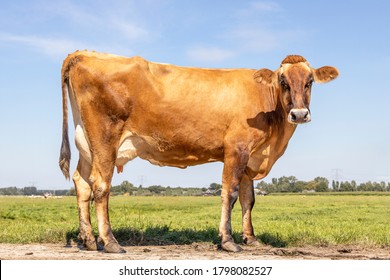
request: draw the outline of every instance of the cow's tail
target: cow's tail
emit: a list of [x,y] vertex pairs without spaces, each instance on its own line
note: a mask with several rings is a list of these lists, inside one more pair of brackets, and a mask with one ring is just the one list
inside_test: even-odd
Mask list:
[[62,109],[63,113],[62,134],[62,142],[60,151],[59,164],[61,170],[67,180],[71,179],[69,174],[70,165],[71,153],[69,141],[68,130],[68,101],[69,79],[69,75],[70,63],[71,60],[69,55],[68,58],[64,61],[62,69],[61,81],[62,85]]

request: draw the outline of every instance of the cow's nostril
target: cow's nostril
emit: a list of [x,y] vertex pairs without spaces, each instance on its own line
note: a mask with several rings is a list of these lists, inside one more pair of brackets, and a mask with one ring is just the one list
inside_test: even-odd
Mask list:
[[291,115],[291,119],[292,121],[296,121],[297,117],[296,116],[292,111],[290,114]]

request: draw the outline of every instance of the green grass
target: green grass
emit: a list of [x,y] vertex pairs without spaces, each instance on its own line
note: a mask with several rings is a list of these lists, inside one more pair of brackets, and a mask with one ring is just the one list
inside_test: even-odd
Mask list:
[[[258,197],[253,212],[253,222],[256,235],[261,242],[277,247],[302,246],[310,245],[323,246],[342,244],[373,246],[390,246],[390,195],[276,195],[274,196]],[[129,197],[119,196],[110,198],[110,218],[114,233],[120,243],[129,245],[188,244],[195,242],[208,242],[219,243],[218,230],[221,208],[219,197]],[[78,216],[75,196],[61,199],[35,199],[20,197],[0,197],[0,242],[7,243],[67,242],[78,239]],[[241,221],[241,209],[238,201],[233,212],[232,222],[235,240],[240,243]],[[96,233],[96,221],[93,208],[93,223]]]

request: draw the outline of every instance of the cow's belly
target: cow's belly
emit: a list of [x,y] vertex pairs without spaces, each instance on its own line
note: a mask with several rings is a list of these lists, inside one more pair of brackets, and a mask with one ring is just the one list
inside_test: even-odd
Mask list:
[[[122,135],[117,153],[117,157],[114,164],[121,170],[126,163],[137,157],[147,160],[154,165],[165,166],[170,166],[182,168],[189,166],[218,161],[222,161],[222,156],[217,153],[204,151],[200,152],[190,152],[185,149],[173,145],[166,149],[163,148],[161,144],[153,138],[148,136],[143,137],[135,135],[128,131],[126,134]],[[87,162],[92,163],[92,158],[90,146],[82,126],[78,124],[75,129],[75,142],[80,154]],[[167,145],[164,142],[164,147]]]
[[174,142],[162,141],[150,136],[140,136],[134,135],[130,132],[127,132],[121,139],[116,161],[116,166],[123,166],[129,161],[137,157],[147,160],[154,165],[184,168],[188,166],[196,165],[211,162],[220,161],[222,157],[212,152],[193,149],[192,145],[188,145],[187,148],[176,146]]

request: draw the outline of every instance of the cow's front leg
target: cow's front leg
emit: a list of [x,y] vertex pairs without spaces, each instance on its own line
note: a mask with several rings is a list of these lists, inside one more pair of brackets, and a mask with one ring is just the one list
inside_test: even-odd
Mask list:
[[221,193],[222,205],[221,220],[219,229],[222,249],[231,252],[238,252],[242,250],[242,248],[234,242],[232,235],[231,218],[232,210],[239,194],[239,185],[243,175],[248,159],[248,154],[242,149],[236,148],[229,154],[227,149],[225,152],[225,156],[223,173],[222,184],[222,195]]
[[244,174],[240,183],[239,198],[242,210],[242,225],[243,229],[242,234],[243,240],[246,245],[256,246],[260,245],[255,236],[254,233],[251,214],[255,201],[254,191],[253,184],[253,180],[246,174]]
[[221,245],[224,250],[231,252],[238,252],[243,249],[235,243],[232,236],[231,217],[231,213],[235,203],[238,197],[238,190],[239,186],[237,185],[234,187],[223,187],[221,196],[222,200],[222,206],[221,219],[219,231],[219,234],[221,238]]

